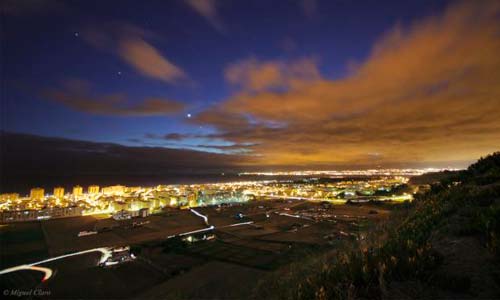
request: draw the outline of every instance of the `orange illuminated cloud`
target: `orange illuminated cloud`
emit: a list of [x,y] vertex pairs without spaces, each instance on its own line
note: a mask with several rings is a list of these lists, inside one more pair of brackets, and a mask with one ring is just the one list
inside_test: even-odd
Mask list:
[[188,5],[197,13],[203,17],[218,31],[222,33],[226,31],[220,20],[218,16],[215,0],[185,0]]
[[249,91],[262,91],[267,89],[280,88],[288,88],[301,83],[309,82],[320,78],[320,73],[317,67],[316,62],[312,59],[303,59],[289,63],[288,64],[280,61],[269,61],[261,62],[254,58],[252,58],[232,64],[225,69],[225,78],[230,83],[238,86]]
[[185,73],[178,67],[162,56],[159,51],[142,39],[137,37],[135,38],[126,38],[119,42],[119,55],[127,62],[142,74],[146,76],[162,80],[167,82],[171,82],[185,78]]
[[143,75],[152,78],[170,83],[174,83],[188,78],[185,72],[168,59],[156,48],[145,39],[155,37],[154,34],[138,27],[126,24],[113,24],[97,28],[90,28],[83,32],[84,39],[96,48],[111,52],[119,56],[123,61],[127,63]]
[[147,98],[140,101],[130,102],[125,95],[119,93],[104,95],[96,95],[91,92],[89,83],[81,80],[68,80],[64,82],[64,87],[59,89],[51,89],[43,91],[42,95],[49,100],[57,102],[77,111],[101,115],[130,116],[144,116],[167,115],[173,114],[181,111],[186,107],[183,103],[167,99],[153,98]]
[[499,149],[500,143],[500,38],[500,3],[496,1],[466,1],[451,6],[441,15],[423,19],[406,28],[397,26],[376,42],[368,58],[353,68],[348,76],[337,80],[329,80],[321,77],[315,64],[310,62],[306,74],[315,79],[307,81],[293,74],[298,62],[261,61],[251,60],[236,63],[226,68],[226,80],[242,89],[223,103],[196,116],[190,121],[213,125],[219,131],[212,138],[221,138],[237,144],[248,143],[255,144],[250,162],[258,164],[286,164],[373,163],[468,160]]

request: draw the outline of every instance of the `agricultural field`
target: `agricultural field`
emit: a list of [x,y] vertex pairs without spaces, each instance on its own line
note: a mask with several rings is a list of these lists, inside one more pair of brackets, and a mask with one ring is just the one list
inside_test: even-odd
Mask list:
[[[206,216],[215,229],[208,232],[214,239],[194,242],[186,241],[182,236],[170,238],[177,234],[207,228],[203,219],[187,210],[171,210],[139,219],[145,224],[138,227],[131,226],[131,220],[118,221],[105,216],[89,216],[12,224],[2,227],[2,241],[8,241],[2,249],[2,258],[11,265],[32,262],[55,256],[98,247],[116,247],[129,245],[137,258],[133,261],[106,268],[98,266],[99,254],[92,253],[43,264],[55,273],[49,281],[40,283],[39,274],[31,271],[16,272],[2,278],[2,285],[36,286],[51,290],[52,296],[64,298],[139,298],[174,297],[240,298],[252,291],[241,280],[257,282],[263,275],[274,271],[307,254],[324,252],[362,237],[362,233],[378,222],[388,218],[391,207],[372,204],[340,205],[300,201],[267,200],[200,208],[196,211]],[[95,231],[99,233],[78,238],[79,231]],[[235,274],[229,279],[223,280],[227,274]],[[226,289],[228,284],[232,286],[231,290]]]
[[41,223],[37,222],[28,222],[11,225],[0,225],[0,240],[1,244],[0,253],[0,265],[2,269],[11,266],[35,260],[41,257],[43,258],[48,256],[48,250]]

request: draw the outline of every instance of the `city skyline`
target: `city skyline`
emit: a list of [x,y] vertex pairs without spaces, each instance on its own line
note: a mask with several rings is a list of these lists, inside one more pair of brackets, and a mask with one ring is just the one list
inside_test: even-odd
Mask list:
[[493,299],[500,299],[500,23],[500,0],[84,0],[0,0],[0,288],[5,298],[86,299]]
[[108,161],[116,150],[128,157],[155,156],[161,166],[163,161],[183,161],[177,168],[201,170],[205,168],[265,170],[316,167],[324,168],[411,167],[464,167],[478,158],[498,150],[500,139],[499,79],[500,75],[498,2],[492,1],[419,1],[401,2],[295,1],[261,1],[241,2],[192,0],[142,4],[132,1],[103,3],[42,1],[6,1],[1,4],[3,17],[2,124],[3,136],[19,133],[36,140],[40,137],[59,137],[58,148],[45,147],[44,151],[71,153],[86,162],[88,149],[74,147],[82,140],[94,143],[90,151],[106,153]]

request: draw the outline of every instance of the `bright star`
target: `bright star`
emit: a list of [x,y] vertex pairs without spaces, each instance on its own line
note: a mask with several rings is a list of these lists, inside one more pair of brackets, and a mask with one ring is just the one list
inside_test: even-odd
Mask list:
[[187,116],[187,118],[191,118],[192,115],[189,113],[185,116]]

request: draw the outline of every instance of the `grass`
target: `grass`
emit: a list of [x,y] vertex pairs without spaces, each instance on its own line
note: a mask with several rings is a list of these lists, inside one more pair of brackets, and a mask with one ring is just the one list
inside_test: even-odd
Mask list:
[[433,186],[430,192],[420,196],[413,202],[393,211],[392,220],[380,227],[374,229],[366,241],[347,244],[336,250],[321,256],[311,256],[295,263],[263,280],[256,290],[255,298],[278,299],[350,299],[359,298],[380,299],[385,297],[392,282],[418,282],[459,293],[466,292],[470,287],[470,279],[460,274],[439,274],[434,271],[441,265],[444,258],[433,246],[430,237],[445,228],[451,230],[448,235],[464,235],[473,236],[498,259],[499,254],[500,214],[500,153],[496,153],[473,165],[467,170],[458,174],[454,173]]

